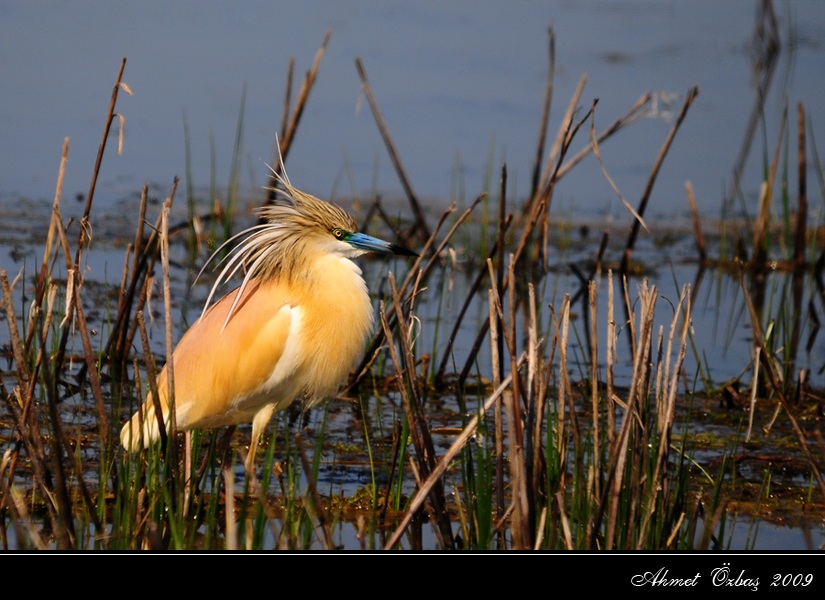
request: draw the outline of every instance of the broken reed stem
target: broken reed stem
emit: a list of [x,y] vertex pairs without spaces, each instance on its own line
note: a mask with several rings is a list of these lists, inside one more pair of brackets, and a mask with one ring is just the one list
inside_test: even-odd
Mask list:
[[607,279],[608,283],[607,318],[606,341],[606,392],[607,414],[607,439],[608,447],[613,447],[615,443],[616,428],[615,417],[616,402],[615,404],[614,369],[616,357],[616,329],[614,299],[614,279],[612,270],[609,270]]
[[[600,144],[624,128],[634,123],[645,116],[652,96],[649,92],[642,95],[631,107],[625,114],[599,133],[596,139]],[[566,162],[558,167],[556,175],[556,179],[560,179],[592,152],[592,145],[588,144]]]
[[[29,457],[34,476],[33,480],[43,498],[55,498],[54,483],[55,476],[47,469],[45,442],[38,422],[37,411],[33,409],[33,397],[36,381],[32,379],[27,367],[28,361],[23,358],[24,352],[19,333],[10,290],[15,286],[9,284],[6,271],[0,268],[0,281],[3,293],[2,300],[9,328],[13,354],[17,371],[18,384],[11,395],[2,390],[4,399],[14,422],[19,438],[14,450],[3,457],[9,466],[8,483],[12,482],[16,469],[21,441]],[[63,530],[53,501],[45,501],[46,513],[52,530],[56,532]],[[9,495],[5,494],[3,500],[6,505],[9,500]]]
[[304,475],[306,477],[308,489],[312,504],[312,509],[323,533],[323,542],[326,550],[334,550],[335,546],[327,518],[326,511],[322,505],[313,474],[312,467],[308,458],[303,440],[299,432],[294,435],[294,436],[302,466]]
[[362,87],[391,160],[395,168],[406,194],[415,218],[415,228],[420,232],[421,238],[425,240],[431,237],[425,217],[393,142],[374,96],[363,66],[360,57],[355,57],[355,65],[362,83]]
[[[403,396],[410,405],[409,413],[414,418],[408,422],[411,430],[418,429],[420,445],[416,446],[416,454],[420,457],[418,467],[424,478],[432,472],[436,464],[436,454],[427,419],[422,407],[411,338],[414,322],[411,316],[408,324],[401,306],[401,297],[398,292],[392,271],[388,276],[396,319],[399,325],[397,329],[404,358],[405,369],[409,383],[408,393]],[[431,517],[436,525],[436,529],[442,548],[453,549],[455,544],[452,534],[451,522],[448,513],[443,481],[438,481],[434,487],[429,497],[433,509]],[[389,347],[395,347],[388,333]],[[415,287],[409,297],[414,299],[416,292]],[[405,371],[398,371],[400,375]],[[394,363],[397,369],[399,364]]]
[[[686,353],[688,332],[691,318],[690,287],[688,283],[683,288],[670,327],[665,354],[664,369],[660,368],[662,364],[661,358],[658,360],[661,388],[657,385],[656,399],[657,427],[659,438],[658,452],[650,484],[646,486],[647,492],[646,505],[643,511],[642,523],[636,539],[636,550],[643,550],[647,542],[647,533],[657,507],[661,505],[660,498],[666,498],[669,488],[667,474],[669,450],[671,443],[679,376]],[[679,348],[675,363],[672,368],[670,364],[677,327],[681,316],[681,326],[679,330]]]
[[[436,381],[442,380],[452,358],[452,346],[457,337],[465,316],[476,298],[476,295],[489,271],[486,262],[497,256],[499,264],[503,264],[502,260],[504,245],[504,236],[512,221],[512,215],[508,215],[501,229],[501,235],[491,248],[485,261],[478,270],[475,278],[469,288],[464,301],[457,314],[450,334],[447,338],[446,345],[436,377]],[[502,270],[497,270],[499,277],[496,284],[500,289],[502,278]],[[501,336],[498,343],[500,354],[503,350]]]
[[[434,251],[430,252],[431,248],[435,245],[437,236],[448,217],[455,209],[454,201],[440,218],[435,229],[416,259],[399,289],[399,295],[407,298],[407,290],[415,278],[426,279],[433,268],[440,263],[442,253],[460,226],[468,217],[486,195],[482,193],[475,200],[459,217]],[[383,328],[376,333],[354,375],[342,393],[345,393],[354,387],[366,373],[366,368],[374,358],[385,338],[385,334]],[[394,329],[396,325],[395,315],[391,314],[389,318],[390,329]],[[422,266],[426,257],[428,261]]]
[[560,155],[563,147],[570,142],[569,134],[575,111],[587,80],[587,75],[582,75],[568,103],[566,112],[563,118],[552,147],[544,167],[537,192],[531,199],[531,203],[537,202],[538,198],[545,196],[548,189],[555,180],[557,176],[561,161]]
[[805,115],[804,105],[799,101],[797,108],[798,152],[798,210],[796,227],[794,261],[797,267],[805,266],[805,255],[807,236],[807,184],[806,173],[807,169],[806,152]]
[[754,265],[760,267],[764,265],[767,258],[767,243],[766,239],[770,226],[770,207],[772,203],[774,185],[781,154],[785,129],[788,117],[787,102],[784,107],[780,124],[780,128],[768,176],[768,180],[763,183],[760,196],[759,211],[754,227],[752,260]]
[[[37,284],[34,305],[41,306],[47,285],[48,275],[47,268],[54,240],[55,230],[58,226],[62,226],[62,222],[58,218],[58,214],[68,155],[69,145],[69,139],[67,136],[64,140],[57,180],[53,205],[53,209],[42,260],[40,273]],[[31,342],[31,337],[27,336],[27,348]]]
[[[597,281],[590,281],[588,286],[589,294],[589,305],[592,343],[591,348],[591,383],[590,387],[591,399],[593,447],[597,450],[593,453],[593,470],[596,474],[601,472],[600,458],[601,454],[598,450],[601,446],[599,420],[600,416],[599,403],[598,344],[598,331],[597,324],[598,320],[597,301]],[[588,492],[591,498],[600,496],[600,488],[599,477],[594,477],[594,488]]]
[[760,321],[749,292],[745,283],[743,274],[739,272],[740,284],[750,316],[755,345],[761,351],[758,355],[762,361],[765,372],[770,382],[771,386],[787,416],[792,428],[809,463],[812,473],[818,484],[821,493],[825,498],[825,482],[807,442],[807,436],[800,426],[783,392],[781,383],[776,374],[771,360],[772,355],[765,343]]
[[148,191],[149,187],[146,183],[142,188],[140,200],[138,219],[135,234],[132,272],[132,279],[140,270],[139,268],[141,259],[144,255],[143,239],[147,205],[148,201]]
[[[505,484],[504,475],[504,454],[503,415],[501,403],[497,402],[494,406],[494,433],[495,459],[495,512],[497,521],[503,517],[505,508],[504,488]],[[491,362],[494,390],[500,386],[503,373],[501,362],[501,355],[503,350],[498,330],[497,307],[496,301],[497,297],[495,290],[491,287],[488,291],[488,317],[490,321],[490,334]],[[503,532],[499,531],[499,546],[503,547],[504,540]]]
[[[425,480],[421,482],[415,495],[412,500],[406,513],[391,537],[384,546],[385,551],[394,548],[417,512],[424,502],[433,486],[440,480],[450,464],[471,438],[475,435],[480,420],[495,402],[499,400],[506,389],[510,386],[512,379],[512,372],[502,382],[486,400],[479,414],[474,415],[447,451],[438,462],[435,468]],[[519,368],[526,358],[524,352],[517,361]]]
[[[521,216],[523,227],[514,255],[514,261],[519,262],[526,250],[536,228],[540,221],[544,224],[546,232],[547,221],[549,214],[549,205],[556,180],[556,175],[554,171],[539,196],[534,197],[527,203]],[[564,123],[557,138],[559,149],[554,148],[554,153],[558,152],[558,164],[564,159],[575,134],[588,117],[589,113],[573,127],[572,120]],[[487,333],[489,324],[486,320],[481,323],[480,328],[465,364],[458,377],[459,385],[463,385],[468,376]],[[500,283],[500,293],[504,293],[512,282],[509,275]]]
[[[83,215],[80,222],[78,242],[73,263],[67,270],[67,277],[70,281],[70,289],[79,288],[83,280],[81,269],[83,249],[91,238],[91,226],[89,219],[92,203],[101,166],[104,152],[111,127],[115,114],[115,108],[119,91],[122,87],[128,92],[128,87],[121,81],[127,59],[124,56],[112,92],[106,120],[94,167]],[[54,362],[55,368],[55,373],[59,373],[63,367],[65,352],[71,327],[66,325],[63,330]],[[70,325],[73,315],[72,302],[68,302],[64,323]]]
[[[279,128],[279,134],[273,144],[277,144],[286,137],[286,131],[288,126],[291,101],[291,96],[294,76],[295,58],[290,56],[288,60],[282,117],[281,124]],[[274,161],[274,167],[280,167],[279,161]]]
[[273,161],[272,170],[269,179],[267,197],[265,204],[272,204],[276,198],[277,177],[280,173],[281,162],[285,162],[311,91],[316,79],[318,70],[325,53],[326,47],[331,36],[332,30],[328,29],[314,58],[312,66],[305,76],[289,121],[285,126],[288,109],[289,97],[291,93],[293,61],[290,61],[288,69],[288,78],[284,118],[281,125],[282,135],[275,140],[281,160]]
[[[505,336],[510,357],[510,371],[512,375],[512,383],[509,393],[504,393],[504,403],[507,414],[509,460],[514,509],[511,521],[511,532],[513,547],[517,549],[530,549],[533,544],[533,530],[532,526],[530,494],[527,486],[528,482],[525,460],[523,421],[520,399],[526,400],[518,372],[518,358],[516,354],[516,313],[515,286],[511,285],[509,289],[508,304],[509,333]],[[510,254],[508,266],[508,275],[511,280],[515,279],[515,258]],[[502,322],[502,330],[507,331],[507,324]]]
[[[418,426],[420,422],[412,403],[407,386],[402,381],[399,387],[399,392],[402,398],[402,402],[409,427],[409,432],[416,452],[417,464],[414,457],[410,456],[410,462],[417,473],[421,467],[427,470],[427,458],[428,454],[421,438],[423,433]],[[387,345],[395,371],[400,374],[404,372],[392,335],[389,322],[386,315],[383,300],[379,306],[379,315],[388,343]],[[436,527],[436,535],[440,537],[440,531]],[[412,382],[414,376],[410,375],[409,380]],[[443,540],[440,540],[444,548]],[[431,452],[428,457],[432,458]]]
[[556,323],[556,329],[558,338],[559,358],[559,384],[557,392],[557,429],[556,433],[557,445],[556,452],[559,457],[559,469],[562,487],[564,483],[564,478],[566,459],[566,447],[565,426],[566,420],[565,416],[566,396],[568,389],[568,360],[569,310],[570,306],[569,295],[565,295],[561,309],[560,322]]
[[[698,86],[694,86],[689,90],[679,113],[661,148],[653,167],[640,200],[639,207],[636,212],[639,218],[643,218],[652,190],[665,157],[689,109],[699,92]],[[630,265],[631,256],[641,225],[640,219],[633,220],[620,268],[620,273],[627,273]]]
[[740,183],[758,126],[764,122],[764,107],[775,71],[780,50],[780,39],[775,15],[772,2],[764,0],[759,3],[759,14],[754,32],[752,48],[756,50],[759,54],[754,64],[755,68],[756,90],[754,96],[754,104],[749,116],[742,141],[732,173],[730,189],[724,201],[725,206],[740,194]]
[[[51,501],[55,502],[57,506],[57,528],[55,532],[57,550],[68,550],[73,546],[76,538],[71,500],[68,491],[68,479],[65,472],[62,450],[62,446],[66,443],[64,437],[62,423],[58,407],[58,400],[56,392],[56,374],[52,372],[50,361],[47,359],[42,362],[41,376],[43,380],[45,389],[51,434],[47,440],[50,454],[52,468],[50,472],[54,479],[52,489]],[[40,347],[46,348],[45,332],[41,329]]]
[[530,478],[527,486],[530,491],[531,529],[535,532],[536,506],[536,498],[541,494],[546,493],[546,459],[542,451],[542,446],[546,384],[546,379],[540,354],[542,344],[539,339],[538,332],[539,323],[535,287],[532,283],[528,283],[529,308],[527,328],[528,340],[528,367],[526,399],[528,403],[525,440],[528,471]]
[[684,183],[692,220],[700,263],[704,264],[707,258],[704,240],[701,227],[700,219],[696,203],[692,184],[689,180]]
[[238,549],[238,540],[235,510],[234,474],[233,474],[230,461],[224,462],[221,470],[224,482],[225,498],[225,521],[226,525],[225,530],[225,544],[226,550],[234,551]]
[[642,217],[629,203],[622,194],[617,185],[609,173],[602,159],[598,141],[595,134],[595,111],[596,101],[594,100],[591,110],[590,129],[590,137],[593,153],[598,163],[605,178],[626,209],[630,212],[648,234],[650,231]]
[[[162,279],[165,331],[167,390],[167,404],[169,411],[169,421],[168,434],[173,442],[166,447],[167,457],[171,462],[173,481],[180,481],[179,464],[176,458],[176,450],[177,446],[174,442],[177,432],[174,375],[174,348],[171,306],[171,297],[169,263],[169,242],[168,217],[173,197],[179,180],[175,178],[170,196],[165,200],[161,213],[160,248],[162,272]],[[162,421],[162,410],[160,417]]]
[[[119,305],[114,324],[115,333],[107,341],[105,353],[110,356],[115,364],[123,364],[137,332],[137,322],[129,317],[134,309],[135,314],[143,310],[150,296],[149,287],[152,278],[149,274],[153,271],[159,248],[159,238],[163,214],[161,210],[157,218],[146,243],[142,243],[142,233],[144,228],[145,220],[141,219],[137,226],[136,241],[140,238],[139,253],[136,248],[134,266],[127,289],[124,295],[125,302]],[[175,178],[169,198],[173,200],[178,183]],[[145,216],[145,197],[141,198],[141,214]],[[133,303],[139,285],[141,286],[137,306]]]
[[553,92],[555,65],[555,32],[551,25],[548,29],[548,71],[539,130],[539,135],[534,163],[530,197],[535,196],[539,186],[541,165],[545,145]]
[[84,243],[91,207],[102,162],[102,160],[107,141],[115,114],[115,110],[118,94],[122,86],[122,78],[127,58],[123,57],[111,96],[106,122],[96,158],[85,206],[80,229],[80,235],[75,263],[78,267],[80,263],[80,257]]

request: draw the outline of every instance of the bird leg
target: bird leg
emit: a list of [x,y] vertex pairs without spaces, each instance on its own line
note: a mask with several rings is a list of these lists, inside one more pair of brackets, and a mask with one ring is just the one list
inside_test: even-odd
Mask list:
[[257,412],[253,420],[252,427],[252,435],[247,456],[245,462],[245,468],[248,477],[255,475],[255,457],[258,444],[263,433],[271,419],[275,409],[275,404],[266,404]]

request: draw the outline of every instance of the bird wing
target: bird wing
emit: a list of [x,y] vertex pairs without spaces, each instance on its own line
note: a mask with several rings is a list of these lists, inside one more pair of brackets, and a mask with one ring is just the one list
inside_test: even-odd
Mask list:
[[[266,284],[253,280],[243,291],[239,300],[235,292],[230,292],[209,309],[184,335],[173,354],[177,424],[180,428],[211,427],[249,422],[262,405],[271,402],[290,403],[299,392],[289,383],[296,366],[296,340],[300,326],[300,309],[292,305],[284,290],[275,283]],[[226,317],[237,298],[238,301],[227,324]],[[163,371],[158,386],[167,386]]]

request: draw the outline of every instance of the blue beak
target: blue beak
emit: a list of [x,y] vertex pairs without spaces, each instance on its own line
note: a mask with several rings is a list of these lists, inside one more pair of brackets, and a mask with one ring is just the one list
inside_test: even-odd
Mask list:
[[418,254],[404,247],[384,241],[360,232],[349,233],[344,239],[347,243],[360,250],[385,254],[392,254],[408,256],[418,256]]

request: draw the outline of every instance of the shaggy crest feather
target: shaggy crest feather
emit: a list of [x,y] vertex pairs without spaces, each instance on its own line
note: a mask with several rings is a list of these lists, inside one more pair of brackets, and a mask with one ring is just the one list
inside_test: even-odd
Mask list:
[[[236,298],[227,316],[224,328],[232,316],[251,278],[259,277],[264,281],[276,278],[291,280],[303,271],[311,250],[318,244],[328,245],[329,235],[335,231],[352,232],[357,229],[357,225],[350,215],[340,208],[292,187],[282,162],[280,172],[270,169],[281,187],[273,188],[277,195],[274,204],[258,208],[255,212],[266,221],[246,229],[229,238],[214,251],[198,274],[196,282],[208,265],[229,245],[239,239],[246,238],[215,266],[225,262],[208,295],[202,314],[205,314],[218,287],[236,275],[239,270],[243,270],[244,278],[236,293]],[[362,253],[351,249],[348,254],[353,256]]]

